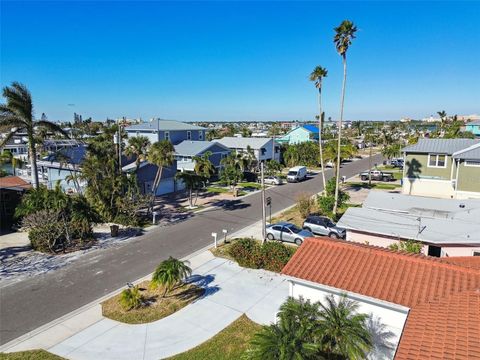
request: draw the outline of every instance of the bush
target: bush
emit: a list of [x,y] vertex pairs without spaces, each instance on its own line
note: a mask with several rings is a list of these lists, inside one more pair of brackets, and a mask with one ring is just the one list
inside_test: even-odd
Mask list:
[[301,216],[301,217],[305,218],[313,211],[315,204],[315,202],[311,195],[307,194],[300,194],[297,198],[297,208]]
[[266,241],[262,247],[263,263],[263,268],[270,271],[276,272],[280,272],[290,259],[295,252],[296,248],[291,246],[287,246],[282,243],[278,242],[272,242]]
[[43,210],[30,214],[24,217],[22,224],[23,227],[29,230],[28,236],[32,247],[35,250],[45,252],[55,252],[61,244],[63,244],[65,240],[64,233],[64,225],[60,220],[60,215],[59,211],[53,210]]
[[265,269],[270,271],[279,272],[286,264],[294,253],[296,248],[284,245],[283,243],[277,242],[267,242],[261,245],[255,240],[246,238],[246,239],[235,240],[229,250],[229,255],[233,257],[237,261],[240,266],[256,269]]
[[403,251],[416,254],[420,254],[422,252],[422,248],[423,246],[421,242],[413,240],[407,240],[405,241],[399,241],[399,243],[395,243],[388,246],[389,249],[396,251]]
[[126,310],[136,309],[142,306],[144,302],[144,298],[142,294],[141,294],[138,286],[134,286],[131,288],[129,288],[122,291],[120,298],[120,303],[122,307]]

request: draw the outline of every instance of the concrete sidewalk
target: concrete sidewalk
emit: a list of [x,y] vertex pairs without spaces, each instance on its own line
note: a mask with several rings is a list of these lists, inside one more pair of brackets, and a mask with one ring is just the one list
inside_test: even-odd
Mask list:
[[108,319],[103,319],[49,349],[52,353],[71,359],[155,359],[168,357],[186,351],[199,345],[212,337],[244,313],[255,322],[267,324],[273,321],[280,305],[288,295],[288,283],[281,275],[265,271],[241,268],[235,262],[213,257],[194,271],[193,280],[206,288],[206,295],[194,303],[163,319],[148,324],[132,325],[124,324]]

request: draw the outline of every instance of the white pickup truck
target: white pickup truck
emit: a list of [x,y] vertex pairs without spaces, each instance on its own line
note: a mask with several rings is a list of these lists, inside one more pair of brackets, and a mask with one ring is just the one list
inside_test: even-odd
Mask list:
[[[393,173],[381,172],[383,171],[377,170],[371,170],[370,172],[371,180],[382,181],[388,182],[394,180]],[[365,172],[360,173],[360,177],[362,181],[370,180],[369,179],[369,172],[367,171]]]

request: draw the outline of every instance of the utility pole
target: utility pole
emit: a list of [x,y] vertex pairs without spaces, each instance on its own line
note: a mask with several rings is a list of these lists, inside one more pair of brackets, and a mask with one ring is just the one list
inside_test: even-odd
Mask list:
[[262,243],[264,243],[266,238],[266,214],[265,195],[264,176],[264,162],[260,162],[261,168],[261,177],[262,197]]

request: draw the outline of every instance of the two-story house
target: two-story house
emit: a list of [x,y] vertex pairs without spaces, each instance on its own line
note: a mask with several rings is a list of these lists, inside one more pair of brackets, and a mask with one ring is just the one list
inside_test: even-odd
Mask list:
[[237,153],[246,153],[249,148],[252,149],[255,157],[258,162],[261,162],[273,159],[280,162],[280,145],[271,138],[264,138],[256,137],[258,138],[236,137],[224,137],[224,138],[216,140],[215,141]]
[[480,120],[471,122],[465,124],[465,130],[470,132],[474,134],[476,136],[480,136]]
[[175,146],[175,158],[177,162],[177,170],[184,171],[194,171],[195,165],[194,157],[201,156],[208,152],[210,153],[209,159],[213,166],[218,170],[221,168],[221,160],[229,155],[231,151],[229,148],[215,141],[210,142],[206,141],[194,141],[186,140]]
[[403,148],[404,158],[403,184],[402,190],[404,194],[448,198],[464,199],[469,198],[480,198],[480,140],[470,139],[420,139],[416,144]]
[[128,137],[140,136],[144,136],[148,138],[152,144],[162,140],[169,140],[174,146],[185,140],[204,141],[206,129],[202,127],[177,121],[171,120],[156,119],[151,121],[129,126],[125,128]]

